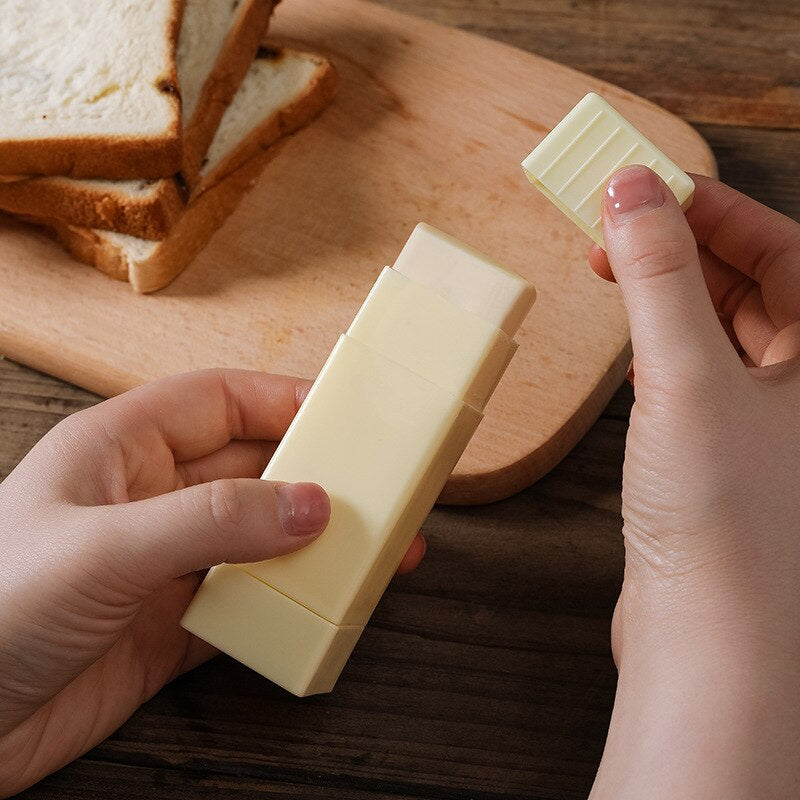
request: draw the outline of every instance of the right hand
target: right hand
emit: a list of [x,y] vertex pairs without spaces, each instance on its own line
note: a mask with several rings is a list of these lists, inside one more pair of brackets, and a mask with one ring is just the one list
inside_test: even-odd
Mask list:
[[623,477],[623,530],[626,554],[625,577],[613,624],[612,643],[621,678],[609,739],[593,797],[740,797],[748,785],[759,798],[793,796],[800,771],[797,745],[800,740],[800,503],[797,498],[800,440],[800,225],[715,181],[697,176],[695,202],[685,217],[671,192],[645,167],[623,169],[612,178],[604,202],[604,233],[608,255],[594,247],[589,258],[596,273],[619,283],[630,321],[635,371],[635,398],[628,434]]

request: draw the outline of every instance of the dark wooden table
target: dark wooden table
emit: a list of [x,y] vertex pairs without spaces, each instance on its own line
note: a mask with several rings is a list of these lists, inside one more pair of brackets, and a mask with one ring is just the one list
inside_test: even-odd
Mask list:
[[[363,800],[406,798],[582,798],[587,794],[600,757],[613,700],[615,673],[608,644],[610,619],[621,579],[620,476],[632,391],[623,386],[587,437],[547,478],[511,500],[483,508],[435,510],[426,525],[430,553],[418,572],[393,582],[333,695],[298,701],[227,658],[220,658],[167,686],[106,742],[24,794],[24,798],[320,798]],[[800,219],[800,7],[795,0],[676,0],[666,3],[617,0],[380,0],[386,5],[496,38],[614,82],[663,105],[693,123],[714,148],[723,180],[783,212]],[[0,361],[0,478],[5,475],[52,425],[70,413],[98,402],[98,397],[14,363]]]

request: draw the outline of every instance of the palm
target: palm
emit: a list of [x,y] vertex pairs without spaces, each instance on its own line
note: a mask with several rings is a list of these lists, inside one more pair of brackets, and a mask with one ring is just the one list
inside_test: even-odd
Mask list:
[[[142,703],[176,675],[210,657],[214,649],[186,633],[178,623],[202,577],[201,573],[147,580],[146,575],[163,576],[163,565],[138,562],[117,570],[97,569],[91,559],[80,563],[62,563],[39,591],[38,605],[44,607],[36,627],[49,631],[45,641],[36,640],[35,631],[22,628],[16,638],[32,637],[27,656],[36,664],[21,699],[14,699],[5,718],[12,723],[15,716],[23,721],[3,736],[0,730],[0,758],[12,772],[35,776],[47,774],[49,765],[67,762],[112,732]],[[82,508],[107,507],[151,498],[221,477],[258,477],[275,445],[255,436],[266,433],[277,440],[291,420],[309,385],[292,379],[270,379],[267,403],[262,400],[261,419],[240,419],[229,407],[238,405],[223,382],[209,377],[179,376],[175,393],[158,395],[110,415],[99,436],[84,411],[51,433],[59,451],[78,453],[62,488],[67,500]],[[36,448],[8,483],[11,492],[37,481]],[[180,400],[180,380],[203,381],[201,400],[186,410]],[[39,522],[22,518],[19,526],[35,530]],[[83,527],[68,539],[91,538]]]
[[11,733],[1,750],[9,754],[9,762],[18,759],[32,775],[48,774],[51,763],[67,763],[85,751],[87,743],[99,742],[115,729],[162,686],[183,671],[191,636],[179,627],[178,621],[199,583],[199,577],[187,576],[175,580],[145,601],[136,615],[119,631],[115,642],[103,655],[44,706]]
[[[78,662],[92,664],[15,730],[7,744],[8,752],[26,756],[28,770],[35,774],[46,773],[48,762],[72,760],[85,749],[86,742],[99,742],[132,714],[135,709],[178,674],[214,653],[180,627],[179,620],[203,577],[196,573],[176,578],[139,601],[133,593],[120,595],[116,585],[103,586],[95,596],[103,601],[103,607],[87,606],[87,613],[92,613],[78,637],[72,637],[72,655]],[[92,487],[93,502],[100,505],[110,496],[118,503],[148,498],[186,487],[185,470],[157,431],[147,431],[136,441],[122,442],[113,460],[123,465],[121,472],[88,471],[86,485]],[[38,741],[32,757],[16,743]]]

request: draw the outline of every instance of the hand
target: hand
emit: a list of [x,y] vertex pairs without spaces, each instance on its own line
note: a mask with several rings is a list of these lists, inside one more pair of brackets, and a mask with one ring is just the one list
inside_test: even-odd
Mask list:
[[[19,791],[103,740],[165,683],[215,654],[213,648],[181,629],[178,622],[203,576],[198,571],[222,562],[252,562],[288,553],[313,541],[326,526],[331,508],[325,491],[313,484],[277,484],[257,479],[308,391],[309,382],[245,371],[203,371],[157,381],[69,417],[47,434],[0,486],[0,564],[0,797]],[[425,544],[418,535],[400,568],[406,571],[421,561]]]
[[664,183],[643,166],[621,170],[610,182],[604,201],[604,234],[608,255],[593,247],[589,261],[598,275],[618,281],[629,317],[634,355],[635,393],[624,463],[623,510],[626,559],[624,583],[613,623],[612,645],[621,676],[608,742],[593,798],[719,797],[795,797],[800,776],[800,539],[797,469],[800,440],[800,226],[714,180],[697,176],[695,201],[685,217]]

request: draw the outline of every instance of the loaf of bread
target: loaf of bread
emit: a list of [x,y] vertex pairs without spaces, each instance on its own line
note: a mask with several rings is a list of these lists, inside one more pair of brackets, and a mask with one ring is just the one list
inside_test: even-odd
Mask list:
[[177,172],[181,165],[180,101],[178,97],[175,52],[184,0],[4,0],[0,13],[0,40],[3,49],[0,73],[0,175],[59,175],[121,179],[166,177]]
[[182,104],[183,134],[183,176],[150,181],[117,181],[48,177],[0,182],[0,209],[22,215],[54,218],[73,225],[116,231],[148,239],[163,239],[183,212],[187,193],[185,189],[200,180],[200,165],[213,138],[223,114],[248,70],[268,24],[276,0],[186,0],[177,48],[177,74]]
[[152,292],[165,286],[179,274],[200,251],[253,184],[264,167],[278,152],[280,142],[312,120],[332,100],[336,85],[336,75],[331,64],[320,56],[292,50],[261,48],[233,100],[224,113],[185,211],[163,241],[151,241],[115,232],[76,227],[56,220],[46,220],[74,256],[115,278],[128,281],[137,292]]

